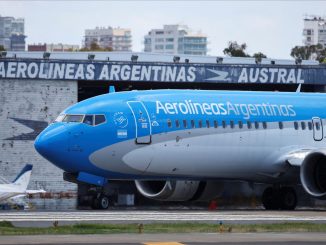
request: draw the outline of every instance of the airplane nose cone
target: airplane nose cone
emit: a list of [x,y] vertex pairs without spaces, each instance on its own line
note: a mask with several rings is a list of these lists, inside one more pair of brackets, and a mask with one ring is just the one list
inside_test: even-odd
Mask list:
[[64,125],[51,124],[47,127],[36,139],[34,143],[34,147],[39,154],[52,163],[62,169],[66,171],[73,171],[71,164],[67,162],[68,156],[67,157],[68,141],[68,136],[67,131]]

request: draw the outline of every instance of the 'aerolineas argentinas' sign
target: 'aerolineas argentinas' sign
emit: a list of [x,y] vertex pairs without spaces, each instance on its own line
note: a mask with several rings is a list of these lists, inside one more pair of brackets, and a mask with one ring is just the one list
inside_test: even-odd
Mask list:
[[95,80],[102,81],[161,82],[191,82],[234,83],[268,83],[291,84],[297,84],[301,83],[314,84],[322,83],[325,78],[325,69],[301,66],[243,65],[235,65],[225,64],[221,65],[207,64],[180,64],[158,63],[106,62],[79,62],[32,60],[25,61],[21,60],[17,61],[10,60],[0,61],[0,79],[4,78],[15,79],[36,79],[59,80]]

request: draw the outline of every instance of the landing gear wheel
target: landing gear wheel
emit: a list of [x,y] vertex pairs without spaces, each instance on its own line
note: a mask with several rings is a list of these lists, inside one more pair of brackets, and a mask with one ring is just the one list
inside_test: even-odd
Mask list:
[[297,197],[296,193],[294,189],[290,187],[285,187],[281,188],[281,208],[283,210],[294,210],[297,204]]
[[107,209],[109,206],[109,199],[108,197],[104,195],[100,195],[99,197],[95,198],[94,198],[92,206],[93,209]]
[[287,187],[275,188],[270,187],[266,188],[262,196],[262,202],[266,210],[294,210],[297,204],[297,196],[295,190],[291,187]]
[[263,193],[262,198],[262,202],[266,210],[278,210],[279,208],[279,204],[278,199],[277,197],[278,193],[275,188],[269,187],[268,188],[267,187]]
[[102,194],[99,198],[99,205],[100,209],[107,209],[109,206],[109,198],[107,196],[103,195]]

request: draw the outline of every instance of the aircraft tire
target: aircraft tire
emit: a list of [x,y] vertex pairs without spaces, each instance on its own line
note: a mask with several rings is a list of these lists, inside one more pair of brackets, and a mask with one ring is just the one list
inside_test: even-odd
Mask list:
[[284,210],[294,210],[297,204],[297,196],[295,191],[294,188],[290,187],[284,187],[280,189],[281,199],[281,209]]
[[269,187],[268,188],[267,187],[263,193],[262,198],[263,207],[264,206],[266,210],[277,210],[280,208],[280,204],[278,194],[279,193],[276,188]]
[[107,209],[109,206],[109,198],[107,196],[103,195],[102,195],[98,198],[99,204],[99,208],[102,209]]

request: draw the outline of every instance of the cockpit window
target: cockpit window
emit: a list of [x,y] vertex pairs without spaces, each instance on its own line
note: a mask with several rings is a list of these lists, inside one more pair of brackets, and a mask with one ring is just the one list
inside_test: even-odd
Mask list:
[[94,116],[92,115],[86,115],[84,118],[83,123],[87,124],[92,126],[93,124],[93,120]]
[[65,114],[60,114],[55,120],[54,122],[62,122],[65,117]]
[[66,115],[64,119],[63,118],[63,122],[82,122],[83,120],[84,115]]
[[105,122],[106,120],[104,115],[95,115],[95,126],[101,124]]

